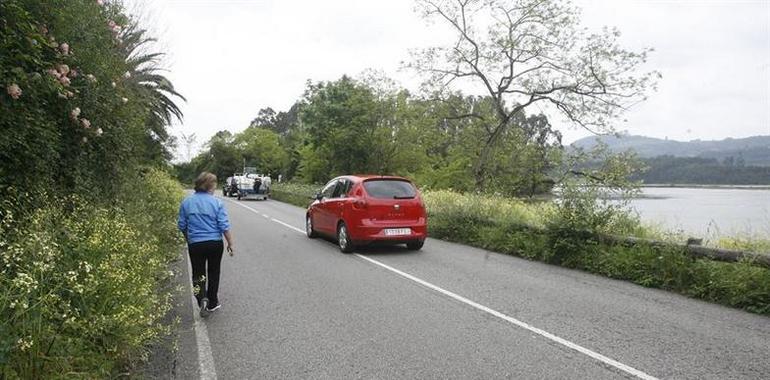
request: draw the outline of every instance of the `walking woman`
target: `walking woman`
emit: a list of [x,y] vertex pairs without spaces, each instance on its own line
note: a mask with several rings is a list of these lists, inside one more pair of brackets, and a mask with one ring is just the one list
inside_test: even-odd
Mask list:
[[192,268],[192,279],[195,296],[198,302],[201,317],[206,317],[212,312],[218,310],[221,306],[218,297],[218,291],[220,275],[220,265],[224,249],[222,238],[223,234],[227,242],[227,250],[230,256],[234,255],[234,247],[227,213],[222,201],[212,196],[218,180],[214,174],[207,172],[202,172],[195,181],[195,193],[185,198],[182,202],[179,210],[178,227],[184,235],[188,245],[188,250]]

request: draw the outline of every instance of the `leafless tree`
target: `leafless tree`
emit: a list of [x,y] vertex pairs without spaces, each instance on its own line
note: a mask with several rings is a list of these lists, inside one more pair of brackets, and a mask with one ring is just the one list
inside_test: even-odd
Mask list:
[[563,116],[576,125],[594,133],[613,132],[612,124],[629,107],[645,99],[646,92],[654,87],[661,74],[654,71],[639,73],[640,67],[646,60],[650,48],[635,52],[624,49],[618,44],[619,30],[605,28],[599,33],[590,33],[579,25],[579,11],[567,0],[416,0],[418,9],[426,19],[435,20],[450,27],[456,36],[456,42],[448,46],[433,47],[412,52],[412,60],[406,66],[426,75],[426,83],[431,91],[440,94],[463,82],[478,86],[495,101],[496,119],[487,123],[485,140],[474,168],[475,181],[478,188],[483,190],[490,158],[495,147],[508,129],[521,127],[513,124],[513,116],[535,104]]
[[183,132],[180,133],[180,139],[184,145],[186,156],[186,161],[192,161],[192,154],[195,148],[197,141],[197,136],[194,134],[196,133],[186,134]]

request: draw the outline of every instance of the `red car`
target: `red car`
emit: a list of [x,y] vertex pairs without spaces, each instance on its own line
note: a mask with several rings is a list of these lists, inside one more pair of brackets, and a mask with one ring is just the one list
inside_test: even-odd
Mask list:
[[350,253],[357,247],[374,242],[384,242],[396,244],[405,243],[410,250],[421,250],[427,235],[427,217],[424,204],[417,189],[412,182],[404,178],[392,176],[350,175],[335,178],[325,185],[308,208],[306,216],[306,233],[309,238],[313,238],[320,234],[337,238],[341,252]]

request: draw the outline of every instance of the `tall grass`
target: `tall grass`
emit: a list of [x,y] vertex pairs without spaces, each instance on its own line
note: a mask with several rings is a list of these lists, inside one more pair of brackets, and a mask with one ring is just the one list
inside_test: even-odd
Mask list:
[[0,226],[0,316],[0,378],[108,378],[122,375],[131,364],[147,355],[146,345],[169,331],[170,327],[159,322],[171,307],[171,294],[159,290],[170,277],[167,264],[177,257],[181,242],[174,223],[176,211],[183,192],[179,185],[162,171],[148,170],[140,179],[127,185],[122,198],[109,205],[93,204],[75,196],[49,197],[50,203],[26,215],[18,214],[16,205],[4,204]]
[[423,191],[422,196],[430,216],[458,215],[475,220],[484,220],[507,225],[527,225],[535,227],[544,227],[546,218],[553,210],[553,204],[544,202],[529,203],[519,200],[500,196],[471,194],[462,194],[446,190],[434,190],[432,191]]

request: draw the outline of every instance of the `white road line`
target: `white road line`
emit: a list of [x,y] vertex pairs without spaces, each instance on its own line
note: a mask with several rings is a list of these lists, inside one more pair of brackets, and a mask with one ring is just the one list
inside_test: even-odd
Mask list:
[[650,380],[657,380],[657,378],[636,369],[562,338],[497,311],[439,287],[368,257],[358,254],[353,254],[356,256],[422,285],[456,300],[492,315],[558,343],[618,369],[641,379]]
[[240,203],[229,200],[232,203],[244,208],[256,214],[264,216],[266,218],[268,218],[272,221],[276,223],[280,224],[290,229],[297,231],[298,233],[305,234],[305,231],[301,229],[295,227],[291,225],[281,221],[273,218],[269,218],[270,217],[250,207]]
[[[544,337],[552,341],[579,352],[603,363],[616,368],[626,373],[645,380],[658,380],[657,378],[648,374],[603,355],[541,329],[473,301],[404,272],[389,266],[381,262],[359,254],[354,255],[371,263],[381,267],[435,291],[494,316],[527,330]],[[276,219],[271,219],[272,221],[303,234],[305,234],[304,230],[295,227]],[[247,206],[237,203],[235,203],[255,213],[260,214],[259,212]]]
[[276,219],[271,219],[271,221],[275,222],[293,230],[294,230],[302,234],[303,234],[307,233],[303,230],[295,227]]
[[[216,380],[217,378],[211,347],[206,325],[201,319],[196,311],[197,300],[194,296],[192,286],[190,282],[191,275],[187,277],[189,291],[192,300],[191,305],[192,310],[198,355],[200,380]],[[185,248],[185,255],[188,266],[188,273],[192,273],[187,251]]]
[[231,201],[233,200],[225,199],[229,202],[233,204],[237,205],[246,209],[258,215],[263,215],[262,213],[258,211],[239,202]]

